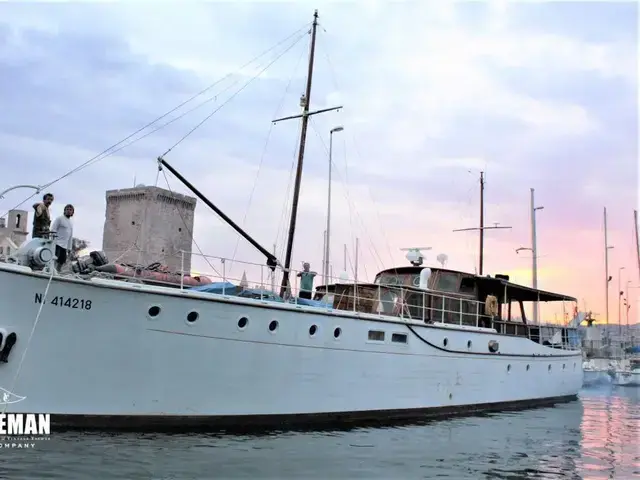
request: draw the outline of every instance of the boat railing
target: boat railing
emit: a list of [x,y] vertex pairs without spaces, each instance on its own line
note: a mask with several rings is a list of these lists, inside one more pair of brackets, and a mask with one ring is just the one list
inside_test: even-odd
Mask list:
[[[130,268],[130,275],[111,274],[114,278],[176,288],[182,291],[200,291],[267,301],[286,302],[302,308],[317,308],[328,310],[348,311],[380,317],[398,317],[402,319],[439,325],[445,328],[449,325],[494,331],[501,334],[533,338],[532,329],[538,328],[535,340],[540,342],[551,341],[554,334],[568,329],[560,325],[528,325],[521,322],[505,321],[500,315],[490,316],[485,314],[485,304],[470,296],[436,291],[426,291],[415,287],[366,283],[360,283],[356,278],[349,280],[329,275],[327,284],[315,289],[317,301],[300,298],[299,275],[303,270],[290,269],[290,285],[286,290],[284,298],[280,296],[280,283],[283,270],[280,266],[274,271],[262,263],[245,261],[187,251],[179,251],[180,268],[173,271],[156,270],[170,277],[169,282],[161,276],[144,276],[142,268]],[[186,271],[187,258],[201,257],[214,273]],[[561,341],[554,344],[555,348],[567,348],[569,343],[563,332]],[[548,330],[545,336],[540,333],[541,328]],[[117,257],[112,261],[118,263]]]

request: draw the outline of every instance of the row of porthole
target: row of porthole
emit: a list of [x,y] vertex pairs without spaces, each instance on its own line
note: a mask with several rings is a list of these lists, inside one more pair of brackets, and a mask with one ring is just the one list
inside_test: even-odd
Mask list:
[[[507,365],[507,372],[510,372],[511,370],[511,364]],[[548,370],[550,373],[552,369],[552,365],[550,363],[548,366]],[[530,370],[530,366],[528,363],[526,366],[526,371],[528,371]],[[567,369],[566,368],[566,364],[563,364],[562,367],[563,370]],[[574,362],[574,369],[576,368],[576,364]]]
[[[244,330],[248,324],[248,317],[241,317],[238,321],[238,327],[240,330]],[[274,320],[269,323],[268,328],[270,332],[275,332],[279,325],[278,321]],[[318,326],[314,324],[309,327],[309,336],[314,337],[318,330]],[[341,335],[342,331],[340,327],[335,327],[333,334],[335,339],[338,339]]]
[[[161,308],[155,304],[148,309],[148,316],[151,318],[155,318],[159,316],[161,312]],[[186,319],[188,323],[192,323],[196,322],[199,318],[199,313],[196,311],[192,311],[187,314]]]
[[[148,309],[148,316],[155,319],[161,312],[161,308],[158,306],[153,306]],[[187,323],[193,323],[199,319],[199,313],[195,311],[192,311],[187,314]],[[237,325],[240,330],[245,330],[249,322],[248,317],[242,317],[238,320]],[[279,322],[276,320],[272,320],[267,327],[270,332],[275,332],[279,326]],[[318,328],[316,324],[309,326],[309,334],[312,338],[316,335]],[[338,339],[341,335],[342,331],[340,327],[335,327],[333,334],[335,339]]]
[[[445,337],[443,341],[444,348],[448,346],[448,338]],[[472,346],[472,342],[473,341],[469,340],[467,342],[467,347],[469,350]]]
[[[160,306],[151,306],[148,311],[148,315],[153,318],[158,316],[161,312]],[[199,319],[199,313],[195,311],[192,311],[187,314],[187,322],[193,323]],[[248,317],[241,317],[238,321],[237,325],[240,330],[244,330],[248,324]],[[278,321],[272,320],[269,324],[268,328],[270,332],[275,332],[279,325]],[[309,336],[314,337],[317,332],[318,327],[312,324],[309,328]],[[334,330],[334,338],[337,339],[340,337],[342,332],[340,327],[336,327]],[[444,337],[443,344],[446,348],[448,344],[448,338]],[[467,344],[467,348],[471,348],[472,344],[472,340],[468,340]],[[511,368],[510,363],[507,367],[507,371],[510,372]],[[525,370],[529,371],[531,365],[527,365]],[[548,371],[551,372],[551,365],[548,365]],[[563,364],[563,370],[566,369],[566,364]],[[574,370],[576,366],[574,362]]]

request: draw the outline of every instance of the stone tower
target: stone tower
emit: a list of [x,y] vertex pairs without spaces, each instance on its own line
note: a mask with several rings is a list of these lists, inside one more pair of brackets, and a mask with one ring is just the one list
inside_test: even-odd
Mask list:
[[[191,252],[196,202],[195,198],[157,187],[139,185],[133,188],[106,191],[106,215],[103,234],[103,250],[111,262],[148,265],[155,262],[160,262],[174,272],[179,272],[181,267],[181,251]],[[184,253],[184,271],[188,274],[191,270],[191,254]]]
[[0,218],[0,244],[2,244],[4,253],[8,253],[4,250],[8,247],[11,248],[19,247],[27,238],[29,233],[28,212],[23,210],[10,210],[6,219],[4,218]]

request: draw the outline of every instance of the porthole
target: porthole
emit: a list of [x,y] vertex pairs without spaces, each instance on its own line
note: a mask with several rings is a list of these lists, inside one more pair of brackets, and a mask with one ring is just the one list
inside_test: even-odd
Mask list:
[[193,323],[198,320],[199,317],[199,313],[196,311],[193,311],[189,312],[186,318],[187,322],[189,323]]
[[161,308],[159,306],[155,305],[148,308],[148,316],[152,318],[154,318],[158,316],[161,312]]
[[249,321],[247,317],[241,317],[238,321],[237,325],[240,330],[244,330],[248,324],[248,320]]
[[499,343],[497,342],[498,341],[492,340],[488,342],[488,348],[491,353],[494,353],[498,352],[499,348]]
[[566,364],[563,364],[563,370],[566,369]]
[[472,346],[472,341],[470,340],[469,339],[467,343],[467,347],[469,350]]
[[509,363],[507,366],[507,372],[510,372],[511,370],[511,366]]
[[340,327],[336,327],[334,330],[333,334],[335,339],[338,339],[341,335],[341,329]]
[[443,341],[443,344],[446,348],[448,344],[448,338],[445,337]]
[[552,368],[551,364],[549,364],[548,367],[548,371],[551,372]]
[[573,367],[574,371],[576,368],[576,364],[574,361]]
[[312,338],[317,332],[317,326],[315,325],[311,325],[309,328],[309,334]]
[[268,328],[270,332],[275,332],[275,331],[278,327],[278,321],[274,320],[272,320],[269,325]]
[[452,394],[451,392],[449,395],[449,399],[451,400],[453,395]]
[[526,371],[529,371],[530,370],[530,366],[528,363],[526,366]]

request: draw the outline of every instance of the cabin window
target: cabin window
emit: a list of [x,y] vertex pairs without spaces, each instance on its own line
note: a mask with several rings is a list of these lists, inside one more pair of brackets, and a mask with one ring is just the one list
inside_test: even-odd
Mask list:
[[459,278],[458,274],[449,272],[439,272],[437,282],[436,290],[447,292],[457,292],[459,285]]
[[402,333],[393,333],[392,336],[391,341],[394,343],[407,343],[407,335]]
[[334,293],[330,293],[323,295],[319,300],[322,302],[332,306],[334,305]]
[[372,341],[384,341],[385,339],[385,333],[384,331],[380,331],[370,330],[368,333],[368,339]]
[[462,300],[462,324],[470,326],[476,326],[476,302],[469,300]]
[[411,273],[384,273],[377,276],[374,283],[381,285],[398,286],[419,286],[419,274]]
[[0,255],[4,254],[3,253],[3,248],[4,247],[0,246]]
[[394,274],[380,274],[382,275],[378,276],[375,282],[376,284],[385,285],[395,285],[402,284],[402,280],[400,275]]
[[[410,318],[420,320],[425,319],[430,317],[423,310],[423,299],[426,295],[422,293],[418,292],[408,292],[405,298],[405,304],[407,308],[404,313],[409,315]],[[424,302],[426,305],[426,297]]]
[[15,228],[18,229],[21,227],[21,214],[17,214],[16,217]]
[[398,294],[392,291],[386,289],[382,289],[380,293],[380,297],[379,308],[381,313],[388,315],[395,315],[396,306],[398,301]]
[[475,293],[475,280],[472,278],[468,277],[464,277],[461,282],[459,291],[463,294],[470,295],[474,295]]

